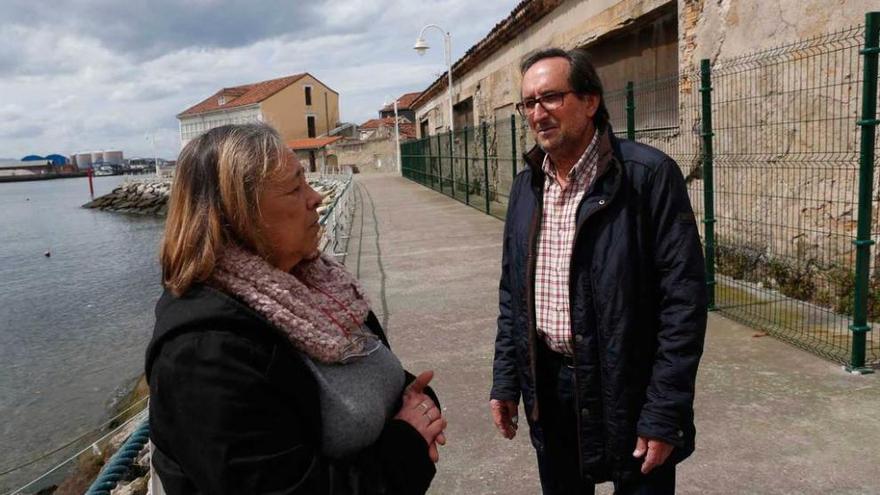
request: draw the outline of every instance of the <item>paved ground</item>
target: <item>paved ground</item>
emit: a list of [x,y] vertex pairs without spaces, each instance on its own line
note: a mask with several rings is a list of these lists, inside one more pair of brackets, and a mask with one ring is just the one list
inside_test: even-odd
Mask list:
[[[410,371],[436,370],[435,386],[450,424],[431,494],[535,494],[540,492],[533,452],[525,430],[512,441],[503,440],[494,430],[487,409],[495,328],[502,222],[440,194],[400,178],[388,176],[357,176],[359,208],[355,213],[346,265],[363,280],[380,320],[385,320],[392,346]],[[698,436],[696,454],[679,467],[679,494],[880,494],[880,375],[850,376],[836,366],[715,314],[710,316],[706,353],[700,370],[696,408]],[[602,486],[598,493],[611,494],[610,486]]]

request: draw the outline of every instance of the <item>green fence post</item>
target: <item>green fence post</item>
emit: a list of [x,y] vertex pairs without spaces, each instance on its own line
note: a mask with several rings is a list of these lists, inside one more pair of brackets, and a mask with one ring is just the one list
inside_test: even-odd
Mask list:
[[449,143],[450,167],[450,178],[451,196],[454,200],[455,197],[456,189],[454,169],[455,158],[454,153],[454,142],[453,144],[454,136],[454,132],[450,132]]
[[408,143],[402,143],[400,152],[401,154],[401,176],[407,179],[407,167],[403,164],[408,162],[409,150]]
[[486,213],[489,214],[490,210],[489,190],[488,167],[488,143],[487,139],[488,131],[488,124],[485,120],[482,124],[482,135],[483,152],[484,170],[484,190]]
[[626,85],[626,127],[627,139],[631,140],[635,140],[635,119],[634,112],[635,108],[634,95],[634,85],[632,81],[628,81]]
[[443,186],[442,163],[442,153],[441,134],[437,133],[437,144],[438,160],[437,158],[438,169],[439,189],[442,194],[443,190]]
[[510,129],[511,133],[510,137],[511,141],[512,178],[515,179],[517,172],[517,165],[518,161],[517,154],[516,137],[517,139],[516,130],[516,115],[512,113],[510,121]]
[[708,307],[710,311],[716,309],[715,292],[716,281],[715,276],[715,248],[714,225],[716,221],[714,217],[714,190],[713,167],[713,136],[711,98],[711,67],[709,59],[702,59],[700,68],[701,78],[701,113],[702,129],[701,133],[703,147],[702,168],[704,184],[704,212],[705,238],[705,266],[707,279]]
[[859,199],[857,227],[857,238],[853,241],[856,247],[855,286],[853,320],[849,328],[852,333],[851,359],[846,369],[854,373],[871,373],[872,369],[865,367],[866,335],[871,329],[867,322],[867,303],[870,263],[870,246],[875,243],[871,238],[872,192],[874,165],[874,149],[876,126],[880,121],[876,117],[878,70],[878,37],[880,37],[880,12],[866,13],[865,36],[865,47],[859,52],[865,57],[863,67],[862,108],[862,117],[857,123],[860,127]]
[[428,175],[430,159],[430,137],[428,136],[423,139],[421,143],[421,174],[421,178],[420,182],[423,186],[427,186],[430,176]]
[[465,194],[466,204],[469,205],[470,188],[469,177],[469,160],[468,137],[468,127],[464,127],[463,131],[464,137],[464,164],[465,186]]

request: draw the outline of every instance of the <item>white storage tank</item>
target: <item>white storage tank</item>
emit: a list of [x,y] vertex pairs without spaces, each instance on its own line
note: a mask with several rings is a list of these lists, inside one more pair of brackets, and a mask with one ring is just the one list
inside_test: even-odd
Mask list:
[[111,151],[105,151],[103,154],[103,160],[104,164],[117,165],[122,165],[124,161],[123,156],[123,152],[118,150],[113,150]]
[[82,170],[92,168],[92,153],[77,153],[76,156],[77,167]]

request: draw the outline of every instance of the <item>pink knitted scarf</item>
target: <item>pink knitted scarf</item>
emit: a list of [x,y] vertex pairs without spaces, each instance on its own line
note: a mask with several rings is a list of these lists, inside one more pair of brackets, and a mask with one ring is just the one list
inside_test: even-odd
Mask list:
[[370,309],[369,303],[360,284],[342,265],[323,254],[316,259],[301,261],[289,274],[279,270],[260,257],[237,246],[229,246],[224,252],[208,282],[212,286],[239,298],[281,330],[295,347],[314,359],[326,363],[339,363],[364,352],[365,341],[361,329]]

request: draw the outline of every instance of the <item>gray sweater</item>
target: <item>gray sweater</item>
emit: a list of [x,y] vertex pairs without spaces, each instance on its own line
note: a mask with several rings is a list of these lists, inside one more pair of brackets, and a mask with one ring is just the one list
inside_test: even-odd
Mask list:
[[376,338],[374,344],[369,346],[369,353],[340,364],[328,364],[317,362],[305,357],[306,364],[315,376],[320,391],[322,426],[322,453],[328,457],[341,458],[359,451],[374,443],[380,435],[386,422],[396,413],[393,409],[403,390],[405,379],[405,373],[397,357]]

